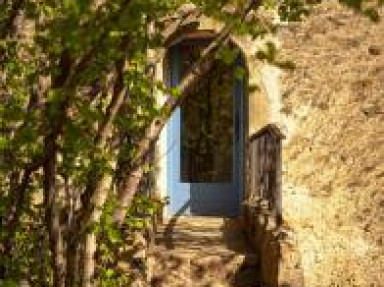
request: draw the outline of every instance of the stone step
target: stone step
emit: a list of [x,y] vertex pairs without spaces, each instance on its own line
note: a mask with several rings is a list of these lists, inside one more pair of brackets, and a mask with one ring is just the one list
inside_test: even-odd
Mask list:
[[152,266],[151,286],[194,286],[238,286],[233,284],[242,280],[242,286],[246,287],[257,286],[244,277],[245,275],[253,280],[252,274],[256,274],[257,265],[254,258],[251,258],[244,255],[236,254],[228,254],[227,256],[219,255],[213,255],[198,257],[194,257],[189,254],[179,254],[164,254],[151,258]]
[[236,219],[213,218],[207,217],[185,217],[175,221],[171,221],[158,228],[157,244],[148,257],[148,266],[151,287],[174,287],[178,286],[189,287],[211,287],[227,286],[242,287],[257,287],[257,258],[249,248],[246,242]]

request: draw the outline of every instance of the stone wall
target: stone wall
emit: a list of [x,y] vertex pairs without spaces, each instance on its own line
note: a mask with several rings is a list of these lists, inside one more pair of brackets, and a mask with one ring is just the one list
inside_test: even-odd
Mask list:
[[283,212],[286,222],[297,235],[299,251],[304,272],[305,285],[310,287],[341,286],[384,286],[384,99],[384,21],[376,24],[333,1],[323,1],[304,22],[284,28],[279,35],[282,42],[282,53],[297,64],[293,72],[286,72],[283,78],[282,95],[283,106],[282,110],[283,124],[287,137],[283,149]]

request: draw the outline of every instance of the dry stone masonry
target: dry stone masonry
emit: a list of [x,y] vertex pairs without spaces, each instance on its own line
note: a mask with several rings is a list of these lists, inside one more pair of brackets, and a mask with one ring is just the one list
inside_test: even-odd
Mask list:
[[325,1],[303,23],[295,24],[281,31],[279,38],[283,44],[282,52],[295,62],[297,68],[292,72],[286,73],[283,79],[282,108],[283,123],[287,132],[283,150],[283,215],[298,237],[298,248],[304,273],[305,285],[310,287],[343,286],[379,287],[384,286],[384,82],[384,21],[376,24],[333,1]]

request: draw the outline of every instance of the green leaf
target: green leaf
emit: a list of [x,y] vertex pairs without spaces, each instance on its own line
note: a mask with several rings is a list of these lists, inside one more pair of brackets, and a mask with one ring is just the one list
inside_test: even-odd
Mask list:
[[112,269],[108,269],[105,271],[105,275],[107,278],[111,278],[115,273],[116,272]]
[[222,47],[218,53],[218,58],[224,62],[225,64],[229,65],[233,63],[237,57],[239,53],[238,49],[235,49],[227,47]]
[[361,10],[363,2],[363,0],[338,0],[342,3],[348,6],[357,10]]
[[181,95],[180,91],[178,87],[174,87],[176,88],[171,88],[170,91],[171,96],[172,96],[176,98],[180,96]]
[[122,237],[119,231],[112,227],[108,227],[107,232],[109,241],[113,244],[117,244],[123,242]]
[[111,36],[109,37],[116,38],[121,37],[127,34],[125,33],[127,32],[121,31],[110,31],[109,35]]
[[3,136],[0,135],[0,150],[3,150],[7,148],[8,144],[9,141]]
[[0,286],[5,287],[15,287],[19,286],[19,283],[10,279],[8,279],[4,280],[4,281],[0,279]]
[[301,20],[303,16],[308,15],[309,11],[309,9],[307,1],[303,0],[284,0],[279,2],[279,5],[278,10],[280,18],[284,21],[299,21]]
[[370,18],[373,22],[379,22],[380,20],[380,16],[377,10],[373,8],[366,8],[365,10],[364,8],[363,14]]
[[260,60],[267,60],[268,62],[272,62],[276,59],[277,53],[277,49],[274,43],[270,41],[266,42],[268,43],[265,43],[264,47],[261,49],[256,53],[256,57]]
[[244,78],[246,74],[246,70],[242,67],[236,67],[234,73],[235,78],[239,80],[245,79]]

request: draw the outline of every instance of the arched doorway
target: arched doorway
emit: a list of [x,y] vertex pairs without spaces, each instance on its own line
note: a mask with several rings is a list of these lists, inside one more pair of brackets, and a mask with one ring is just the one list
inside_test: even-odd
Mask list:
[[[169,121],[167,128],[167,190],[170,201],[168,214],[173,215],[179,214],[202,215],[236,216],[240,211],[240,204],[243,192],[244,162],[244,110],[245,79],[235,75],[238,68],[244,66],[244,61],[239,53],[233,62],[227,64],[222,61],[217,60],[208,74],[198,81],[197,85],[193,88],[181,107],[177,108]],[[200,51],[209,43],[209,39],[185,40],[169,48],[169,86],[177,86],[191,65],[199,56]]]

